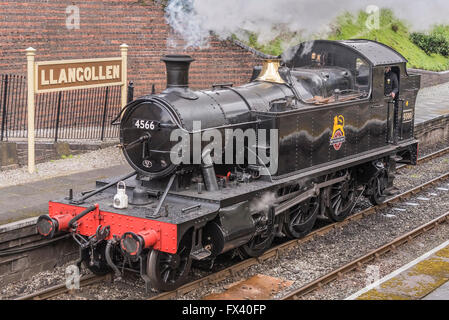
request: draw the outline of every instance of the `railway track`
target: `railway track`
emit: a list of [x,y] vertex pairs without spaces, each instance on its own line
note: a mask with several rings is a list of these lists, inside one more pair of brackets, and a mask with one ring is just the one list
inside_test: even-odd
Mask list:
[[[195,290],[223,280],[233,275],[254,265],[259,264],[268,259],[279,256],[284,251],[314,239],[314,237],[321,236],[335,229],[340,228],[355,221],[362,219],[398,202],[406,200],[411,196],[445,179],[449,178],[449,172],[396,196],[389,199],[380,205],[368,208],[350,216],[344,221],[336,223],[332,223],[312,232],[304,238],[292,240],[281,244],[272,248],[259,257],[245,260],[222,270],[186,284],[174,291],[169,292],[165,292],[149,298],[149,300],[163,300],[172,299]],[[349,264],[303,287],[304,293],[291,293],[292,299],[297,299],[302,295],[309,293],[322,285],[334,280],[339,277],[344,273],[353,270],[362,264],[373,259],[372,256],[376,257],[391,250],[395,246],[399,246],[394,244],[387,248],[379,248],[377,252],[372,252],[365,256],[355,263],[355,267]],[[16,300],[44,300],[49,299],[70,291],[63,283],[52,287],[47,288],[31,294],[17,298]],[[80,287],[84,287],[104,281],[111,278],[111,275],[101,276],[96,276],[91,274],[80,279]],[[418,159],[418,164],[426,162],[448,153],[449,153],[449,146]],[[396,169],[401,169],[407,167],[407,165],[401,165]],[[414,237],[411,235],[407,235],[407,238]]]
[[[444,180],[449,178],[449,172],[416,187],[389,199],[380,205],[371,207],[354,214],[342,222],[332,223],[314,231],[302,239],[297,239],[286,242],[272,248],[259,257],[248,259],[222,270],[186,284],[174,291],[162,293],[148,299],[151,300],[165,300],[175,298],[199,288],[224,280],[224,279],[250,267],[271,258],[280,256],[282,252],[314,239],[315,237],[324,235],[335,229],[341,228],[348,224],[359,220],[376,213],[381,210],[394,204],[406,200],[412,196]],[[391,244],[388,250],[384,247],[377,249],[380,251],[371,253],[375,257],[390,250],[398,244]],[[337,277],[342,276],[343,270],[337,270],[335,274],[329,275],[329,281],[333,280]],[[322,279],[316,279],[316,287],[322,286],[325,279],[325,275]],[[363,257],[355,263],[355,268],[369,257]],[[413,239],[413,234],[407,234],[405,239]],[[420,228],[430,228],[427,224]],[[353,270],[349,265],[344,267]],[[429,225],[437,223],[433,221]],[[312,287],[315,286],[311,282]],[[449,216],[449,211],[446,215]]]
[[449,222],[449,211],[441,216],[405,234],[357,259],[311,282],[304,286],[286,293],[280,300],[298,300],[302,297],[313,292],[314,291],[335,280],[343,277],[343,275],[354,270],[358,270],[367,263],[378,258],[383,255],[391,251],[395,251],[398,247],[433,229],[441,224]]
[[[417,160],[417,164],[421,164],[436,158],[446,154],[449,153],[449,147],[447,147],[434,152],[429,154],[422,157]],[[398,170],[404,168],[408,166],[407,164],[402,164],[397,167]]]
[[[49,299],[65,293],[70,292],[70,288],[67,288],[66,284],[61,284],[54,286],[38,291],[34,293],[19,297],[14,300],[47,300]],[[80,288],[105,281],[105,280],[112,279],[112,275],[108,274],[103,276],[98,276],[91,274],[82,277],[79,284]]]

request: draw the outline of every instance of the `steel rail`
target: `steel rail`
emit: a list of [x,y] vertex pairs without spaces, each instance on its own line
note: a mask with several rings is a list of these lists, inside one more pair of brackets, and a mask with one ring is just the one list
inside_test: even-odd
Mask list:
[[[446,154],[449,153],[449,147],[447,147],[434,152],[429,154],[422,157],[417,160],[417,164],[421,164],[434,159],[438,157]],[[404,164],[397,166],[397,169],[401,169],[406,167],[410,165]]]
[[343,275],[354,270],[359,270],[365,264],[373,260],[375,260],[389,252],[394,251],[400,246],[411,241],[417,237],[433,229],[441,224],[449,222],[449,211],[441,216],[415,229],[372,251],[365,255],[354,260],[339,268],[334,270],[307,284],[297,289],[294,289],[282,296],[280,300],[297,300],[310,293],[337,279],[341,279]]
[[[71,291],[71,289],[67,288],[66,284],[64,283],[47,288],[24,296],[19,297],[13,300],[47,300],[51,298]],[[88,275],[80,279],[80,288],[83,287],[94,284],[99,283],[108,279],[111,279],[111,273],[103,276],[99,276],[92,274]]]
[[273,257],[277,257],[281,255],[283,251],[296,247],[299,245],[312,240],[318,236],[322,236],[333,230],[338,229],[352,222],[360,220],[392,205],[399,202],[406,200],[413,195],[418,193],[449,177],[449,172],[402,193],[389,199],[385,202],[379,205],[370,207],[352,215],[342,222],[335,222],[313,231],[304,238],[291,240],[274,247],[268,250],[259,257],[245,260],[222,270],[186,284],[173,291],[168,292],[164,292],[150,298],[148,300],[165,300],[178,297],[194,290],[223,280],[239,272]]

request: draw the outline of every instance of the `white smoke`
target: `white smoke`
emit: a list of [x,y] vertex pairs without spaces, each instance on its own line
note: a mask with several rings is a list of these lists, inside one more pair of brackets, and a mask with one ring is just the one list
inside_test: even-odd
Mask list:
[[[170,0],[165,10],[166,14],[165,16],[169,24],[174,30],[177,33],[181,36],[186,43],[185,47],[199,47],[203,48],[208,46],[208,41],[210,34],[210,30],[206,29],[204,21],[208,18],[198,14],[194,7],[195,0]],[[169,47],[173,47],[177,46],[177,40],[172,34],[167,41]]]
[[255,33],[258,37],[257,41],[262,44],[267,43],[286,31],[293,33],[301,33],[303,38],[329,33],[331,22],[342,13],[346,11],[353,13],[364,10],[369,6],[374,6],[393,9],[396,16],[409,22],[413,28],[419,30],[428,28],[434,24],[449,23],[449,0],[443,0],[294,0],[169,0],[166,10],[166,19],[176,32],[185,42],[184,46],[202,48],[207,47],[209,38],[211,32],[221,39],[225,39],[234,34],[243,39],[248,36],[248,32]]
[[265,192],[261,197],[254,200],[250,203],[250,211],[255,212],[260,212],[268,210],[270,206],[273,206],[276,200],[276,194],[272,192]]

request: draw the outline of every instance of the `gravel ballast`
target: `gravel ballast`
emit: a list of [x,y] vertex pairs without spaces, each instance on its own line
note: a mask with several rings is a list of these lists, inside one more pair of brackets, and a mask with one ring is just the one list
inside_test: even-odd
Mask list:
[[[337,280],[310,294],[303,297],[304,300],[341,300],[346,298],[364,288],[376,280],[373,276],[378,272],[377,276],[381,279],[389,274],[419,257],[429,251],[435,248],[449,239],[449,224],[445,223],[407,243],[400,247],[395,251],[386,254],[364,266],[358,271],[354,271],[347,274],[340,280]],[[373,269],[376,272],[372,273]]]
[[[413,206],[398,204],[387,210],[383,210],[378,213],[355,222],[350,223],[342,228],[307,242],[283,254],[277,259],[272,258],[218,283],[191,292],[177,299],[200,299],[208,294],[222,292],[228,285],[259,273],[288,280],[294,281],[294,286],[301,286],[337,268],[411,230],[443,214],[449,207],[449,193],[436,188],[442,186],[449,188],[447,180],[413,197],[405,202],[419,203],[419,206]],[[144,292],[144,282],[137,277],[126,278],[112,283],[104,283],[88,287],[70,294],[61,295],[57,299],[142,299],[148,297]],[[399,190],[404,191],[428,181],[449,171],[449,155],[445,155],[415,167],[405,168],[398,172],[395,184]],[[411,255],[401,253],[396,259],[393,253],[391,257],[392,262],[381,265],[381,275],[386,274],[422,254],[421,251],[432,248],[433,244],[426,241],[422,250],[409,250]],[[347,283],[348,288],[340,290],[341,294],[332,294],[331,290],[326,296],[325,289],[316,296],[311,295],[308,299],[342,299],[364,287],[366,276],[362,274],[358,285],[351,285]],[[27,287],[28,280],[17,284],[11,284],[0,291],[1,298],[6,299],[25,292],[22,288]],[[46,280],[40,284],[53,283],[52,276],[58,281],[63,281],[61,277],[57,276],[59,271],[63,275],[64,268],[54,273],[46,273],[41,275]],[[192,279],[205,275],[205,271],[194,269],[192,273]],[[30,283],[30,288],[37,289],[37,279],[40,275],[36,275]],[[357,205],[358,210],[368,206],[367,201],[363,201]],[[420,201],[417,197],[428,197],[430,201]],[[437,238],[443,240],[444,232]],[[402,209],[406,211],[397,211],[392,208]]]

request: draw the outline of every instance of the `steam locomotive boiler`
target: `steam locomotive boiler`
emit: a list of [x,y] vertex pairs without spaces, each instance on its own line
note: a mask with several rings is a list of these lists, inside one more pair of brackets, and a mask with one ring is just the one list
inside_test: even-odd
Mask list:
[[[237,87],[227,84],[214,85],[210,90],[192,91],[188,85],[188,72],[192,57],[183,55],[168,55],[162,58],[167,67],[167,87],[162,93],[143,96],[129,103],[115,119],[120,126],[120,141],[123,152],[133,171],[125,176],[97,182],[97,189],[75,198],[70,191],[68,198],[49,202],[49,214],[39,217],[37,227],[40,234],[49,238],[60,232],[71,232],[80,249],[80,260],[93,272],[99,274],[113,271],[119,276],[124,268],[137,270],[148,285],[160,290],[172,290],[180,286],[187,278],[193,261],[213,261],[218,255],[234,250],[244,257],[256,257],[269,248],[275,237],[301,238],[310,232],[318,218],[340,222],[350,215],[360,197],[365,196],[374,204],[383,202],[393,184],[396,162],[416,164],[418,143],[414,138],[414,110],[421,77],[407,73],[405,58],[390,48],[376,42],[365,40],[347,41],[318,41],[303,43],[286,51],[283,55],[255,67],[250,83]],[[384,93],[385,67],[391,67],[400,80],[399,100],[394,101]]]

